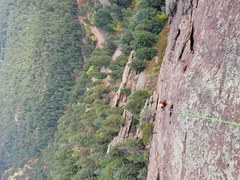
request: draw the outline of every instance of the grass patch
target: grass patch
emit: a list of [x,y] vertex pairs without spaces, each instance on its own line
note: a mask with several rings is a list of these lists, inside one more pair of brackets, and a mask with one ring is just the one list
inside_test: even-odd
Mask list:
[[157,47],[157,55],[159,59],[159,65],[161,66],[165,52],[167,46],[167,42],[169,30],[169,27],[166,25],[168,24],[166,24],[163,29],[160,33],[158,38]]
[[148,145],[150,143],[152,135],[153,128],[153,124],[152,123],[148,123],[143,127],[142,132],[142,137],[143,143],[144,145]]

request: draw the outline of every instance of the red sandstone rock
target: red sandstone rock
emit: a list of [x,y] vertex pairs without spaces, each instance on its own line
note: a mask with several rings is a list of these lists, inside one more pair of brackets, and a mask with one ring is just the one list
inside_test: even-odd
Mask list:
[[77,0],[77,4],[80,5],[86,4],[86,0]]
[[[168,99],[170,104],[167,110],[162,110],[158,107],[155,123],[153,138],[151,145],[150,153],[148,177],[149,180],[161,179],[166,180],[191,179],[231,179],[235,180],[240,179],[240,127],[221,123],[208,121],[204,118],[195,118],[186,114],[188,112],[207,117],[217,118],[237,122],[240,120],[240,4],[239,0],[216,0],[212,1],[208,0],[171,0],[167,0],[167,11],[170,16],[170,30],[167,49],[163,64],[160,73],[157,87],[160,99]],[[172,104],[173,113],[170,113],[170,108]]]

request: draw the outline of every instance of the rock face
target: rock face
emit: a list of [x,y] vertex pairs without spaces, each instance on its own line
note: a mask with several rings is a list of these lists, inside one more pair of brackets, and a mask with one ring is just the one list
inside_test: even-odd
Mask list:
[[86,4],[86,0],[77,0],[77,2],[78,6]]
[[107,1],[109,0],[99,0],[100,3],[104,6],[110,5],[111,4]]
[[130,67],[130,65],[132,61],[135,56],[135,52],[133,51],[132,51],[129,57],[128,62],[125,67],[122,77],[122,80],[118,90],[116,94],[110,103],[110,104],[112,107],[121,106],[125,105],[127,100],[127,95],[121,91],[123,90],[121,89],[130,89],[132,92],[136,90],[143,90],[145,85],[147,81],[147,79],[145,71],[139,74],[135,74],[137,73]]
[[[133,115],[132,113],[125,110],[124,109],[123,118],[125,121],[125,122],[120,129],[119,133],[118,134],[112,141],[109,145],[108,148],[107,153],[109,153],[112,147],[116,146],[116,145],[121,143],[130,138],[134,138],[137,139],[141,138],[142,134],[141,133],[141,129],[134,124],[133,119]],[[148,99],[146,101],[145,105],[140,114],[141,123],[154,122],[155,118],[158,101],[158,96],[157,92],[154,92],[152,96]]]
[[[130,91],[133,92],[137,90],[144,90],[145,87],[147,83],[148,76],[145,71],[141,72],[140,74],[136,74],[136,73],[130,66],[130,65],[132,61],[135,56],[135,52],[133,51],[132,51],[129,57],[128,62],[126,65],[122,76],[122,80],[118,90],[114,97],[110,103],[110,106],[115,107],[120,106],[120,107],[124,106],[127,102],[128,98],[128,95],[121,90],[126,89],[132,90]],[[124,124],[122,125],[118,134],[112,141],[109,145],[107,149],[108,154],[112,147],[116,146],[116,145],[121,143],[130,138],[140,138],[141,136],[141,132],[140,128],[135,125],[133,121],[133,115],[132,113],[127,111],[128,110],[124,110],[123,116],[122,116],[124,120]],[[158,99],[158,95],[155,91],[152,96],[146,101],[145,106],[142,111],[140,115],[140,119],[142,119],[142,121],[149,122],[153,122],[155,118],[156,108]]]
[[[231,179],[235,180],[240,179],[240,127],[233,125],[210,121],[206,119],[208,117],[227,120],[235,122],[239,122],[240,118],[240,14],[240,0],[231,0],[227,1],[219,0],[212,1],[208,0],[167,0],[167,11],[170,16],[170,30],[168,44],[164,60],[159,76],[157,88],[160,99],[168,99],[169,105],[166,110],[157,109],[153,138],[151,144],[148,175],[149,180],[161,179],[166,180],[189,179]],[[195,117],[197,115],[203,117]]]

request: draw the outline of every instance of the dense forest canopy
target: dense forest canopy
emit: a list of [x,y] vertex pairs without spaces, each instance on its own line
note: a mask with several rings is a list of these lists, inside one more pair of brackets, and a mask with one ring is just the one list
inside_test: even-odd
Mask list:
[[77,9],[76,2],[72,1],[36,1],[32,0],[28,1],[23,0],[21,1],[1,1],[1,8],[5,10],[1,12],[1,42],[1,52],[3,61],[1,67],[1,126],[3,129],[1,132],[1,159],[7,166],[15,162],[37,156],[41,154],[41,149],[48,144],[48,140],[52,137],[56,129],[56,125],[59,118],[63,114],[64,108],[69,103],[69,93],[74,83],[71,74],[75,68],[79,68],[83,63],[81,55],[79,41],[81,34],[79,22],[75,18]]
[[[107,154],[108,145],[117,134],[124,121],[122,116],[124,109],[129,111],[138,117],[141,110],[150,94],[147,90],[136,92],[126,89],[122,90],[128,95],[132,94],[126,107],[109,107],[110,98],[109,94],[117,88],[114,83],[120,80],[130,52],[135,49],[137,55],[130,66],[138,73],[144,70],[149,62],[157,53],[155,46],[158,40],[158,35],[164,25],[166,17],[163,11],[165,3],[161,0],[141,0],[137,1],[127,0],[122,1],[110,0],[110,6],[103,7],[98,1],[89,0],[78,8],[76,0],[20,0],[16,1],[10,0],[0,0],[0,7],[0,140],[0,177],[7,178],[28,162],[32,161],[37,162],[22,177],[30,177],[30,179],[146,179],[147,151],[145,147],[149,139],[131,139],[115,147]],[[93,35],[88,29],[89,25],[94,25],[104,30],[108,35],[102,49],[95,49],[96,41]],[[124,53],[112,62],[112,56],[118,47]],[[109,75],[111,77],[113,85],[108,87],[101,81]],[[109,74],[101,71],[102,67],[109,68],[112,72]],[[84,23],[80,24],[78,16],[84,17]],[[147,133],[151,127],[148,123],[144,128]],[[137,124],[140,120],[135,118]]]

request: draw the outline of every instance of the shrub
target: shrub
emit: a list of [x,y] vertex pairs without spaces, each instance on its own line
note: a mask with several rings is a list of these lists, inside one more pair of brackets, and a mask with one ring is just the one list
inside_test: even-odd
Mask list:
[[131,31],[125,29],[124,31],[123,29],[123,32],[121,36],[119,41],[121,45],[122,44],[130,44],[134,39]]
[[111,13],[110,14],[112,18],[113,19],[117,21],[118,22],[124,21],[123,20],[123,14],[121,10],[121,7],[117,6],[119,5],[113,4],[110,8]]
[[144,31],[135,31],[133,35],[134,35],[135,42],[134,44],[134,48],[137,49],[145,47],[151,47],[155,45],[157,41],[157,38],[158,36],[150,32]]
[[132,47],[130,45],[126,44],[120,44],[120,48],[123,53],[126,54],[130,54],[131,50],[132,52]]
[[146,99],[151,95],[147,91],[143,90],[145,91],[135,91],[130,98],[125,107],[128,111],[132,112],[134,115],[138,115],[141,111],[145,104]]
[[120,56],[116,58],[116,63],[123,67],[125,67],[125,65],[126,65],[128,60],[128,56],[127,56],[123,54],[123,55]]
[[109,56],[112,56],[116,50],[117,48],[117,42],[116,42],[118,38],[119,37],[109,36],[106,40],[104,44],[103,48],[107,53]]
[[132,1],[133,0],[110,0],[111,3],[114,3],[120,6],[127,7],[131,5]]
[[131,94],[131,89],[129,88],[122,88],[121,91],[123,93],[127,95],[127,96]]
[[106,30],[111,30],[111,27],[110,29],[109,24],[111,24],[112,20],[113,20],[110,14],[110,10],[107,8],[102,8],[100,9],[95,13],[94,18],[94,22],[96,26],[104,28]]
[[157,10],[155,8],[147,7],[149,8],[144,8],[137,11],[137,12],[131,19],[130,27],[133,31],[136,30],[143,30],[151,32],[157,34],[160,32],[163,26],[163,23],[165,19],[164,20],[159,17],[159,11],[155,11]]
[[140,0],[138,4],[138,8],[143,8],[152,7],[158,9],[156,10],[161,10],[162,8],[163,6],[164,8],[165,2],[164,0]]
[[150,142],[152,136],[153,124],[152,123],[148,123],[143,127],[142,132],[142,137],[143,143],[144,145],[148,145]]
[[90,66],[87,72],[86,73],[88,76],[93,77],[94,73],[94,66]]
[[133,68],[137,73],[139,73],[145,70],[146,66],[146,62],[145,64],[144,60],[138,58],[134,58],[131,63],[130,65],[132,69]]
[[141,48],[136,51],[137,55],[137,57],[143,60],[152,60],[153,57],[157,54],[157,50],[153,48]]
[[100,69],[102,67],[108,67],[110,64],[112,59],[111,56],[107,56],[104,55],[100,56],[96,56],[92,57],[93,65],[98,69]]
[[122,78],[123,70],[124,70],[123,67],[122,67],[115,63],[111,63],[109,67],[110,70],[112,71],[111,76],[113,79],[121,79]]
[[100,72],[96,74],[96,78],[99,79],[105,79],[108,75],[106,73],[102,73]]
[[138,180],[146,180],[147,178],[147,169],[145,168],[143,168],[139,171],[139,175],[137,177]]

